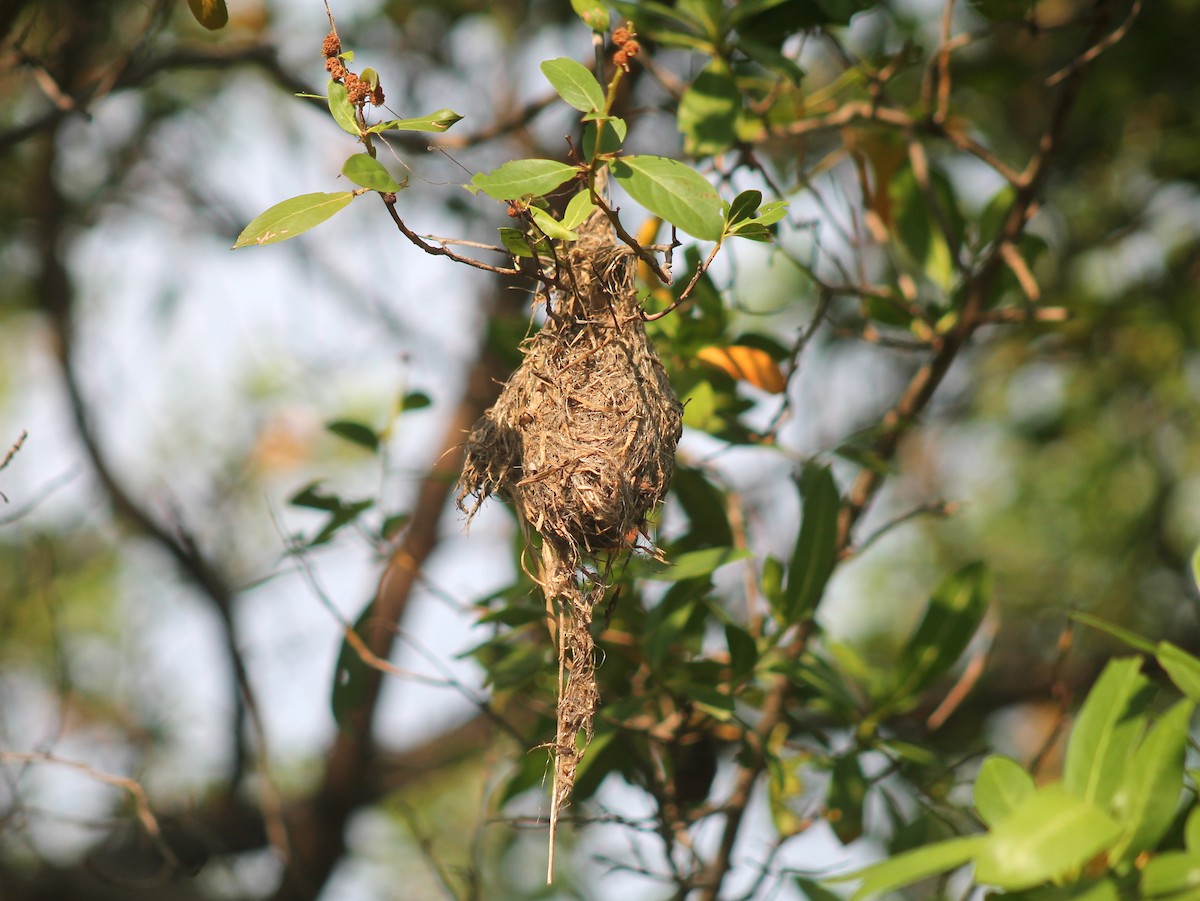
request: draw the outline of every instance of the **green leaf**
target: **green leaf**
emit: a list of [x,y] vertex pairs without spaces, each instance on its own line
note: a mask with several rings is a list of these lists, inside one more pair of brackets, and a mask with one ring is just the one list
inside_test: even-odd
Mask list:
[[568,229],[573,229],[583,224],[596,208],[591,199],[588,190],[584,187],[572,197],[563,214],[562,225]]
[[754,638],[744,629],[732,623],[727,623],[724,628],[726,640],[730,658],[730,671],[735,681],[749,674],[754,668],[758,660],[758,649]]
[[308,547],[316,547],[329,541],[342,527],[355,520],[362,513],[372,507],[375,502],[371,499],[364,499],[356,501],[347,501],[335,494],[330,494],[319,492],[320,480],[308,484],[289,499],[289,503],[294,506],[326,512],[331,514],[318,534],[306,543]]
[[589,160],[594,159],[596,133],[598,126],[603,122],[603,130],[601,136],[601,153],[611,155],[620,151],[627,133],[627,123],[619,117],[610,116],[596,118],[586,123],[583,131],[582,146],[585,157]]
[[578,168],[555,161],[543,159],[527,159],[508,162],[489,173],[475,174],[470,183],[496,200],[512,200],[530,196],[542,196],[554,190],[576,176]]
[[1081,867],[1099,853],[1107,849],[1120,833],[1120,826],[1100,808],[1086,801],[1060,784],[1051,784],[1039,789],[1027,797],[988,834],[975,855],[975,878],[977,882],[1009,890],[1027,889]]
[[336,123],[345,131],[356,136],[360,135],[362,131],[358,122],[355,107],[349,102],[347,89],[342,83],[330,80],[327,86],[327,99],[330,112]]
[[196,21],[208,30],[217,30],[225,26],[228,20],[228,13],[225,0],[188,0],[188,5],[191,12]]
[[803,497],[801,527],[788,568],[787,579],[781,606],[776,612],[782,626],[790,625],[809,616],[818,603],[836,564],[837,519],[840,512],[840,498],[830,467],[810,463],[802,470],[799,485]]
[[1141,872],[1140,891],[1141,897],[1170,896],[1170,901],[1181,901],[1194,898],[1193,892],[1200,888],[1200,857],[1192,853],[1175,851],[1159,854],[1152,858]]
[[1194,702],[1200,702],[1200,660],[1171,643],[1162,640],[1157,646],[1155,654],[1157,660],[1177,688],[1189,699]]
[[862,836],[864,815],[863,807],[867,789],[867,784],[861,769],[856,750],[839,757],[835,762],[831,774],[830,787],[826,802],[826,819],[842,844],[849,844]]
[[741,223],[736,226],[729,232],[729,236],[765,243],[769,243],[773,240],[773,236],[769,229],[759,223],[751,221]]
[[793,878],[797,886],[808,901],[843,901],[843,897],[824,888],[818,883],[813,880],[798,876]]
[[946,578],[931,597],[921,622],[902,650],[897,667],[895,698],[900,702],[914,697],[927,688],[956,662],[977,630],[987,610],[990,593],[990,580],[986,566],[978,561],[963,567]]
[[[348,728],[347,718],[367,701],[373,671],[347,639],[343,637],[335,667],[334,679],[331,692],[331,705],[333,716],[339,728]],[[374,609],[374,599],[366,604],[353,624],[353,630],[362,640],[364,645],[369,645],[369,629]]]
[[1007,816],[1023,801],[1035,791],[1035,784],[1031,775],[1014,760],[1000,755],[994,755],[987,758],[981,766],[974,784],[974,804],[983,822],[989,826],[995,826]]
[[547,79],[562,99],[572,107],[586,113],[605,111],[605,97],[603,89],[590,70],[575,60],[567,58],[559,58],[542,62],[540,68]]
[[432,402],[431,398],[426,393],[419,391],[410,391],[401,399],[400,406],[400,412],[408,412],[423,409],[431,406]]
[[643,155],[625,157],[614,161],[611,165],[613,175],[630,196],[649,211],[698,239],[718,241],[723,233],[724,220],[723,208],[716,190],[709,182],[688,166],[676,160],[660,157]]
[[326,424],[327,431],[355,444],[375,452],[379,446],[379,438],[375,431],[362,423],[346,420],[337,420]]
[[248,224],[238,237],[232,248],[278,243],[297,236],[327,220],[350,203],[354,196],[352,192],[335,193],[312,193],[291,198],[269,208]]
[[529,211],[536,225],[548,237],[560,240],[573,241],[578,239],[578,235],[553,217],[549,212],[536,207],[530,207]]
[[852,896],[851,901],[887,893],[930,877],[959,868],[969,862],[985,840],[983,836],[969,836],[950,839],[900,854],[853,873],[827,880],[831,882],[840,882],[861,879],[862,883]]
[[678,582],[706,576],[723,566],[753,556],[749,550],[729,547],[719,547],[693,551],[679,555],[673,563],[663,564],[651,560],[644,561],[638,572],[641,577],[653,580]]
[[1200,547],[1198,545],[1191,558],[1191,572],[1194,586],[1200,590]]
[[1132,657],[1111,660],[1089,693],[1077,717],[1067,746],[1063,777],[1065,786],[1081,798],[1098,806],[1107,806],[1118,785],[1127,760],[1146,723],[1142,713],[1149,699],[1150,682],[1140,674],[1140,659]]
[[742,98],[728,63],[719,57],[713,59],[697,76],[680,100],[678,110],[678,129],[684,136],[685,153],[697,156],[716,155],[728,149],[737,140],[736,127],[742,104]]
[[725,220],[727,224],[732,225],[752,217],[762,203],[762,193],[757,190],[748,190],[740,193],[730,204]]
[[388,193],[400,192],[404,186],[395,181],[380,162],[366,153],[359,153],[350,157],[343,166],[342,172],[348,179],[361,186],[373,190]]
[[392,130],[401,131],[413,131],[441,133],[446,131],[463,118],[453,110],[447,109],[442,109],[433,113],[420,117],[387,120],[367,128],[367,133],[379,133]]
[[1151,656],[1157,652],[1154,643],[1131,631],[1089,614],[1080,612],[1074,612],[1069,615],[1072,620],[1091,626],[1114,637],[1135,649]]
[[1184,832],[1186,849],[1200,857],[1200,805],[1192,809],[1187,818]]
[[1184,700],[1177,703],[1157,721],[1144,740],[1127,762],[1122,781],[1112,799],[1113,813],[1124,826],[1124,834],[1119,845],[1124,859],[1132,860],[1142,852],[1155,847],[1172,824],[1183,785],[1183,768],[1189,722],[1195,706],[1190,700]]
[[605,3],[600,0],[571,0],[571,5],[575,12],[585,24],[595,32],[602,33],[608,29],[610,22],[609,12]]
[[499,236],[504,247],[515,256],[526,258],[532,258],[536,255],[530,248],[530,242],[522,230],[510,227],[500,227]]

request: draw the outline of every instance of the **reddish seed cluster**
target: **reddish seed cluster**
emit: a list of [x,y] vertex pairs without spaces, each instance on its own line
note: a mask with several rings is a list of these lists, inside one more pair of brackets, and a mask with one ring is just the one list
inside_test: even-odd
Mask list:
[[640,53],[640,46],[636,39],[636,33],[633,28],[633,22],[627,22],[625,26],[614,29],[612,39],[617,48],[613,55],[613,63],[627,72],[629,71],[629,61]]
[[376,106],[382,106],[385,100],[382,86],[377,83],[373,89],[369,82],[364,81],[356,74],[348,70],[339,55],[342,51],[340,39],[335,31],[331,30],[323,40],[323,53],[326,58],[325,68],[329,73],[332,80],[343,83],[346,88],[349,101],[358,107],[368,102]]
[[325,57],[330,58],[337,57],[341,52],[341,46],[339,38],[335,31],[330,31],[324,39],[323,46],[323,53]]

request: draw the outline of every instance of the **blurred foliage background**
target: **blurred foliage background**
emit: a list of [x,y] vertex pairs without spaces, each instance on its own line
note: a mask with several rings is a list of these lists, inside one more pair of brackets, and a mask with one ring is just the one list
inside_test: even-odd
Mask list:
[[[1114,646],[1099,633],[1070,630],[1066,613],[1079,610],[1197,651],[1200,631],[1189,559],[1200,538],[1200,183],[1200,4],[1192,0],[811,0],[613,4],[614,22],[633,19],[644,47],[621,100],[632,151],[689,159],[730,198],[748,188],[792,203],[771,244],[727,247],[687,308],[653,330],[689,415],[673,491],[657,526],[667,556],[699,567],[689,579],[634,557],[601,635],[603,709],[553,889],[543,888],[544,780],[556,674],[512,519],[494,502],[465,537],[448,504],[461,434],[493,397],[530,322],[527,288],[420,255],[366,202],[288,246],[228,252],[241,227],[271,202],[332,185],[353,144],[302,91],[323,91],[321,5],[230,0],[228,25],[206,31],[182,2],[14,0],[0,10],[0,445],[13,447],[0,475],[0,898],[816,897],[827,869],[968,828],[956,787],[988,747],[1054,772],[1054,739]],[[394,141],[387,164],[413,182],[399,204],[417,231],[492,243],[504,209],[456,186],[517,156],[562,159],[578,119],[549,93],[537,63],[559,55],[592,61],[592,38],[567,2],[354,2],[333,6],[343,44],[378,72],[398,115],[452,106],[465,120],[443,138]],[[980,559],[990,572],[990,606],[962,661],[908,696],[886,699],[926,600],[946,575]],[[819,605],[789,622],[770,601],[801,561],[794,550],[809,461],[830,464],[844,512],[863,472],[876,472]],[[987,284],[986,312],[908,419],[887,418],[962,320],[970,284]],[[756,347],[789,379],[785,393],[700,359],[702,348]],[[341,648],[343,624],[358,620],[396,670],[381,681]],[[790,684],[766,742],[754,737],[778,679]],[[1033,158],[1046,161],[1024,202],[1014,183]],[[1013,202],[1024,203],[1007,257],[997,250]],[[751,552],[718,572],[711,549]],[[359,423],[374,440],[350,440],[334,423]],[[708,40],[704,22],[736,22]],[[807,522],[837,513],[804,505]]]

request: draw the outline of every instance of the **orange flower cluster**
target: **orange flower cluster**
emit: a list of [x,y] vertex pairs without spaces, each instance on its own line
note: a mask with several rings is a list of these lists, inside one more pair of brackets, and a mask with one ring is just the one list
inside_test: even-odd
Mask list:
[[613,55],[613,63],[625,71],[629,72],[629,60],[636,56],[640,53],[640,45],[637,41],[632,22],[627,22],[625,26],[614,29],[611,39],[617,48]]
[[335,31],[331,30],[323,40],[323,53],[326,58],[325,67],[333,80],[343,83],[346,88],[349,101],[358,107],[368,102],[376,106],[382,106],[385,99],[381,84],[376,84],[374,88],[356,74],[348,70],[340,57],[342,51],[340,39]]

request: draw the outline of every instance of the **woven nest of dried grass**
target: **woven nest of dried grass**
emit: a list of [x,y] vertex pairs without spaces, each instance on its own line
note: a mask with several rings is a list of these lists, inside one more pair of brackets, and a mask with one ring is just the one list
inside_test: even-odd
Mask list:
[[570,795],[576,768],[590,739],[598,695],[595,677],[595,648],[591,630],[592,610],[607,590],[595,555],[627,551],[646,517],[668,489],[683,411],[643,326],[635,291],[636,258],[629,248],[617,242],[608,221],[599,213],[578,229],[579,239],[560,251],[555,290],[543,296],[548,310],[543,327],[523,343],[523,362],[506,383],[498,399],[469,433],[458,503],[471,516],[491,493],[510,501],[524,526],[542,537],[537,578],[547,599],[559,652],[560,673],[554,785],[551,808],[551,873],[557,816]]

